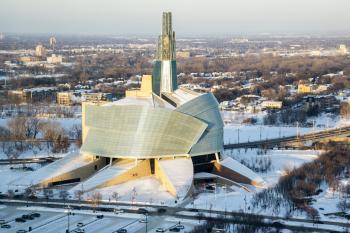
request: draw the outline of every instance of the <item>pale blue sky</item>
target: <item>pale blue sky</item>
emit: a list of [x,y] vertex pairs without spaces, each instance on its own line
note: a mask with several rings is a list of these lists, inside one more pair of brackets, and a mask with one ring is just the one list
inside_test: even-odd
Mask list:
[[223,34],[227,35],[242,34],[275,33],[315,33],[342,32],[350,34],[350,0],[0,0],[0,32],[48,33],[121,34],[158,34],[160,30],[161,11],[173,11],[174,28],[179,35],[211,35]]

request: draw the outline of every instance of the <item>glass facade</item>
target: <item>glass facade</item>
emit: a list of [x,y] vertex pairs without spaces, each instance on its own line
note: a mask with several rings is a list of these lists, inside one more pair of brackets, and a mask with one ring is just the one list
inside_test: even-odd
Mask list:
[[124,106],[107,106],[87,105],[85,112],[85,126],[87,129],[87,135],[83,145],[80,151],[91,154],[108,157],[122,157],[145,158],[180,155],[188,154],[192,147],[199,139],[207,127],[207,124],[197,119],[185,114],[167,109],[128,105]]
[[218,106],[218,102],[212,93],[207,93],[189,101],[186,103],[178,107],[175,111],[181,112],[192,116],[206,123],[208,126],[204,133],[196,144],[191,148],[190,154],[194,156],[197,155],[201,155],[219,152],[223,150],[223,127],[224,125],[220,113]]

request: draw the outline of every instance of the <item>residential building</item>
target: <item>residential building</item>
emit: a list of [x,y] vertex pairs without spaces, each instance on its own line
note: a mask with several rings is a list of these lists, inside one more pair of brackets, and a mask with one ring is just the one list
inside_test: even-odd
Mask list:
[[42,58],[46,57],[46,48],[42,45],[37,45],[35,51],[35,56]]
[[63,61],[63,57],[59,55],[52,54],[51,57],[47,57],[47,62],[53,64],[61,64]]
[[62,105],[72,105],[72,93],[70,92],[58,92],[56,97],[57,103],[57,104]]
[[281,109],[282,107],[282,101],[263,101],[261,104],[262,108],[269,109]]

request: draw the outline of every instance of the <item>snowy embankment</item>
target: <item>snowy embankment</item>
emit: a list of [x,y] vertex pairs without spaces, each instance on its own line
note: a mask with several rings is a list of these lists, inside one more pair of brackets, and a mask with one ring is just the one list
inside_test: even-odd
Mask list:
[[[263,178],[267,186],[271,187],[275,185],[280,177],[285,174],[286,169],[290,169],[299,167],[303,164],[311,161],[317,158],[321,151],[317,151],[309,150],[305,151],[301,150],[270,150],[262,151],[259,149],[237,149],[233,150],[225,150],[225,156],[231,157],[240,162],[244,159],[248,163],[256,163],[256,159],[265,158],[271,158],[271,163],[270,168],[264,172],[257,172],[258,175]],[[188,207],[193,207],[217,210],[240,211],[240,210],[249,212],[253,211],[250,203],[255,193],[261,191],[262,189],[249,186],[250,192],[239,187],[233,186],[231,187],[217,187],[214,193],[207,192],[199,194],[193,204],[189,204]],[[256,212],[262,214],[260,211],[254,210]],[[266,214],[273,214],[271,213],[263,213]]]

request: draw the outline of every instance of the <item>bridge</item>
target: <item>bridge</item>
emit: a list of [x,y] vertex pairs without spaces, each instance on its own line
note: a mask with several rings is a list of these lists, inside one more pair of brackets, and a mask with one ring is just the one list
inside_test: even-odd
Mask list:
[[344,126],[346,127],[335,128],[299,135],[285,137],[270,139],[239,143],[229,144],[224,144],[224,149],[252,148],[265,147],[270,148],[276,146],[283,146],[290,145],[294,143],[304,143],[309,141],[314,142],[333,138],[340,137],[346,137],[350,136],[350,126]]

